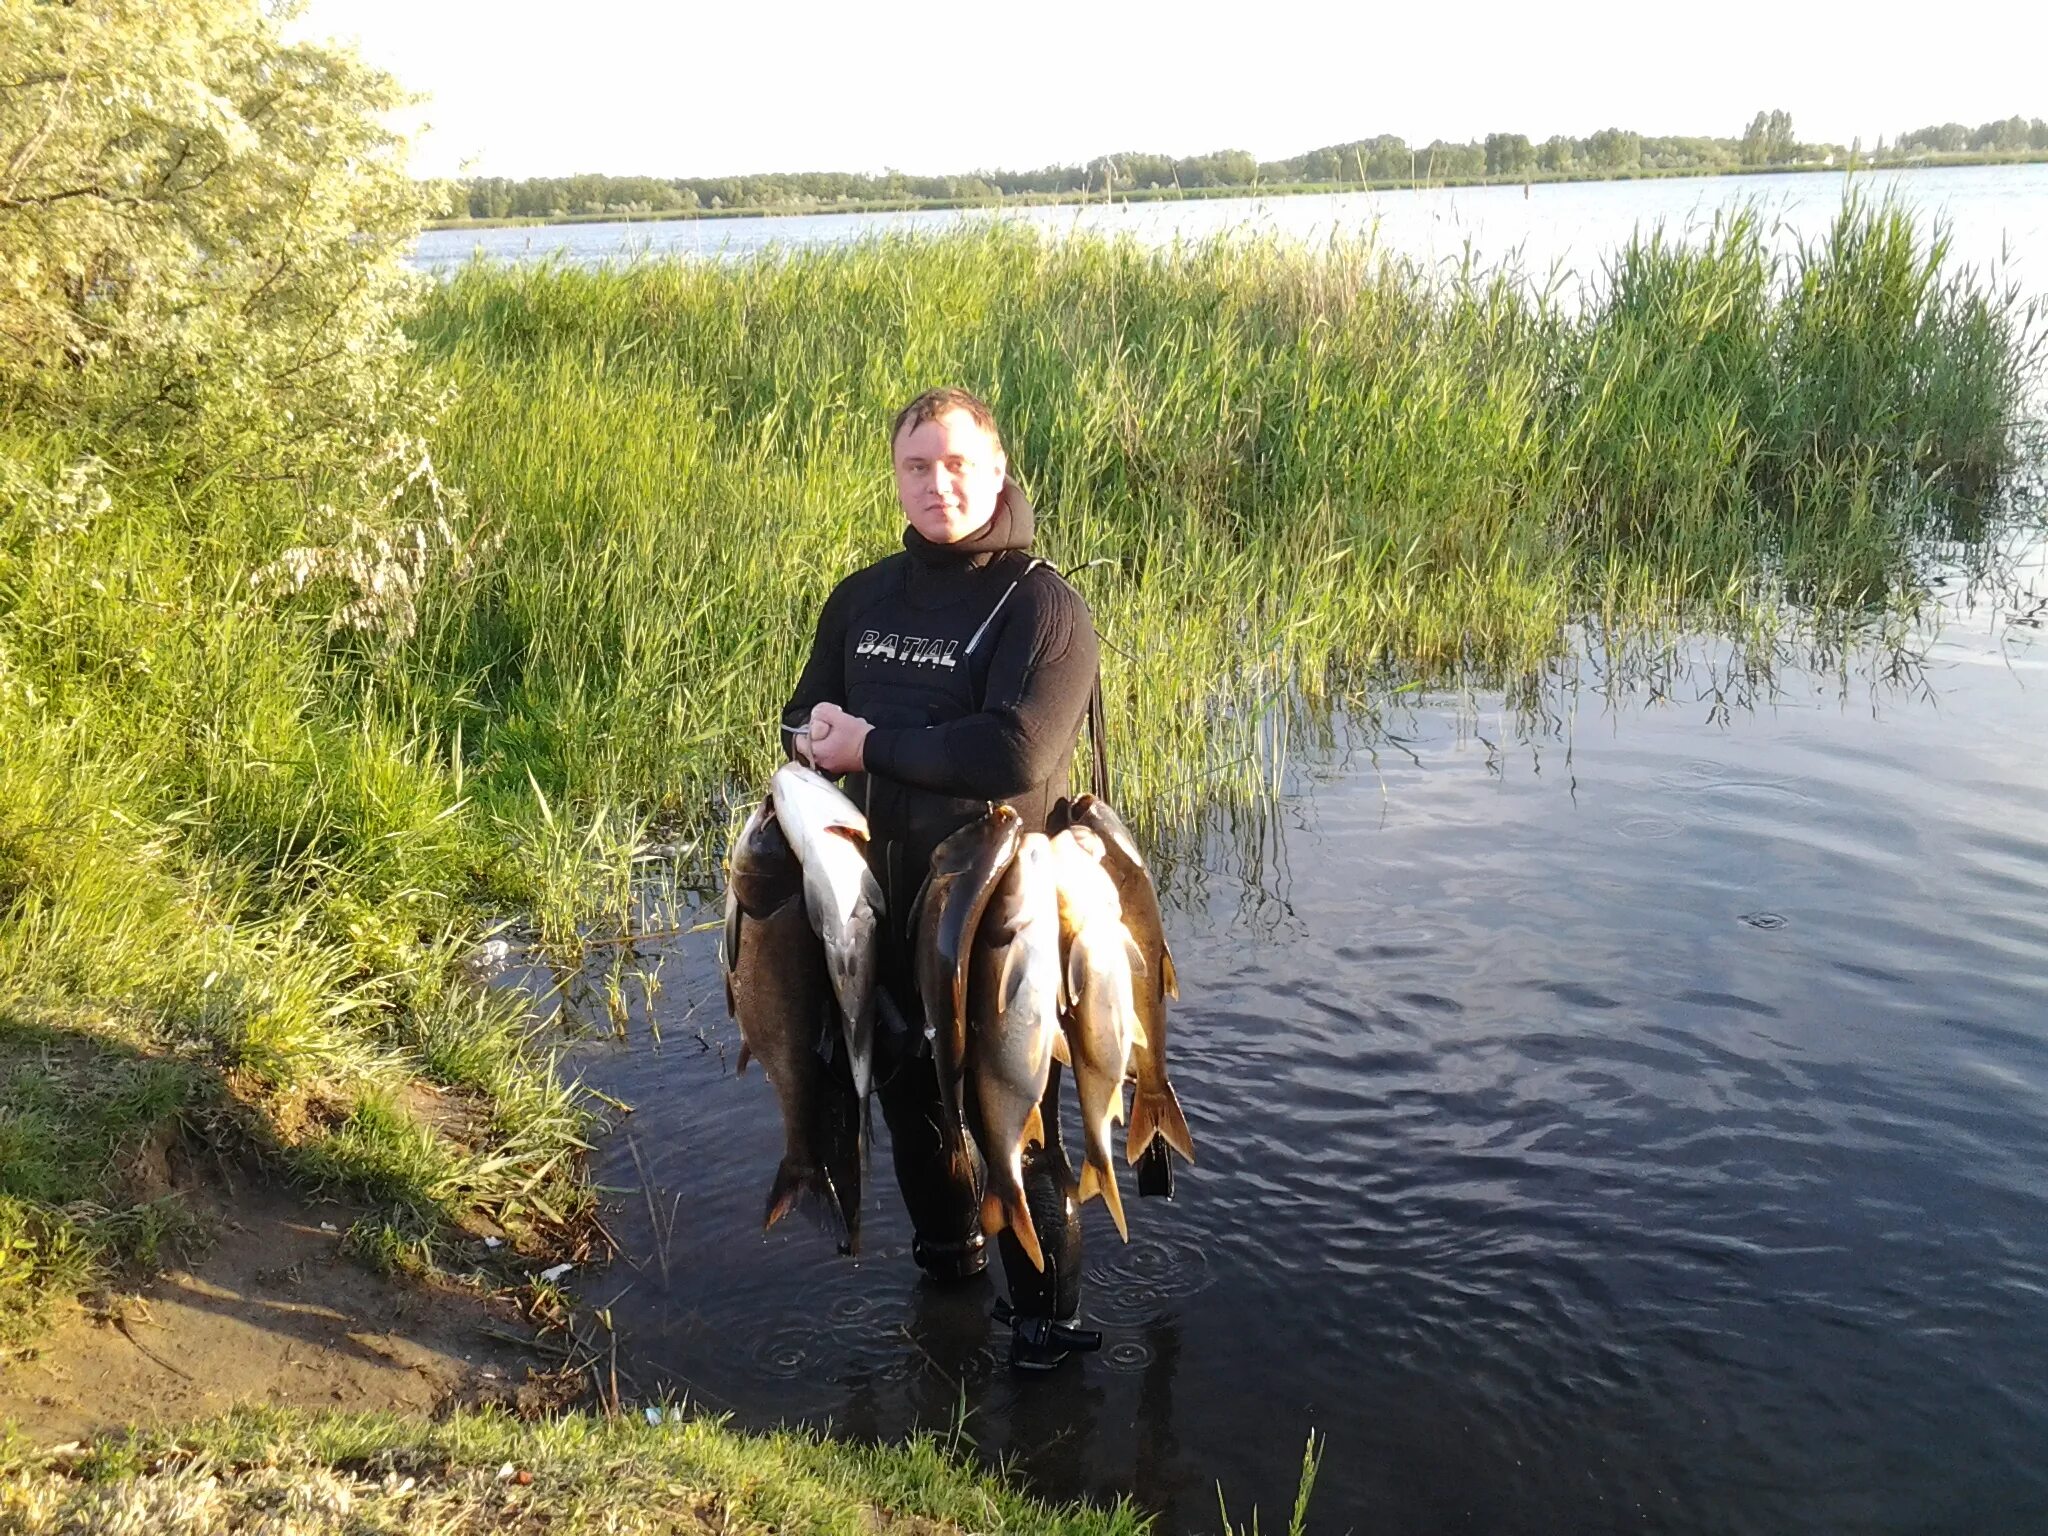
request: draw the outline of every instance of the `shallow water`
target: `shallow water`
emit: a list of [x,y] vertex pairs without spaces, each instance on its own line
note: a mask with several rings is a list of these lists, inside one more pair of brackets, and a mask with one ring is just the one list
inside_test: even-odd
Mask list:
[[754,1426],[799,1419],[863,1437],[952,1424],[1053,1495],[1134,1496],[1173,1529],[1215,1527],[1219,1481],[1236,1519],[1283,1525],[1306,1433],[1328,1436],[1311,1522],[1324,1531],[1844,1531],[2048,1529],[2048,772],[2048,643],[2041,640],[2048,543],[2031,542],[1997,594],[1955,580],[1942,634],[1912,651],[1856,646],[1831,664],[1781,657],[1767,682],[1724,641],[1693,636],[1662,657],[1584,654],[1523,714],[1490,697],[1422,696],[1295,767],[1269,819],[1214,832],[1169,881],[1183,1000],[1174,1014],[1174,1073],[1201,1155],[1170,1204],[1127,1196],[1131,1245],[1090,1206],[1085,1316],[1107,1332],[1106,1350],[1044,1382],[1011,1379],[986,1318],[993,1287],[938,1292],[917,1281],[885,1153],[877,1152],[859,1263],[794,1219],[763,1240],[757,1222],[781,1143],[771,1091],[757,1071],[739,1079],[708,931],[666,946],[659,1050],[636,1012],[629,1044],[579,1047],[587,1080],[637,1107],[600,1149],[597,1177],[624,1192],[610,1221],[628,1256],[576,1282],[589,1304],[613,1304],[628,1395],[672,1390]]
[[[1674,231],[1705,228],[1717,212],[1754,203],[1777,225],[1780,243],[1821,236],[1840,208],[1848,178],[1833,172],[1551,184],[1529,188],[1506,186],[1016,209],[907,212],[430,231],[421,236],[414,261],[428,270],[443,270],[479,254],[494,260],[562,259],[590,264],[639,256],[745,257],[769,247],[843,243],[882,232],[943,230],[967,222],[1001,217],[1056,231],[1076,228],[1130,233],[1154,245],[1226,232],[1271,231],[1311,241],[1372,229],[1386,248],[1427,263],[1461,260],[1468,245],[1484,266],[1512,259],[1540,279],[1556,267],[1568,273],[1592,271],[1637,228],[1662,223]],[[1985,268],[1997,265],[2033,293],[2048,293],[2048,164],[1860,173],[1854,183],[1867,195],[1894,194],[1917,212],[1948,222],[1955,259]]]

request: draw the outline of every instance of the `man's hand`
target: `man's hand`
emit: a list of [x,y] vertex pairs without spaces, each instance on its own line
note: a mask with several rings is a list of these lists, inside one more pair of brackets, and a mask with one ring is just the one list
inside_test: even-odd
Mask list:
[[865,740],[871,727],[865,719],[852,715],[834,703],[824,702],[814,706],[810,715],[808,741],[812,763],[820,772],[835,775],[862,771]]

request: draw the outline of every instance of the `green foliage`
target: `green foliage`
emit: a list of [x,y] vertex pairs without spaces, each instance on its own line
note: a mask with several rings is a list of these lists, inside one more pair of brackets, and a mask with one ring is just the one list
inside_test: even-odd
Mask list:
[[1800,148],[1794,136],[1790,114],[1781,109],[1767,112],[1759,111],[1749,125],[1741,142],[1741,162],[1748,166],[1782,165],[1799,158]]
[[379,119],[404,99],[390,80],[341,50],[287,42],[256,0],[207,0],[167,7],[144,0],[83,0],[76,4],[11,3],[0,9],[0,50],[9,77],[0,95],[0,429],[25,420],[70,434],[81,448],[115,460],[137,455],[176,461],[185,474],[279,475],[361,456],[417,413],[394,368],[404,348],[396,320],[412,289],[401,259],[428,197],[405,173],[401,146]]
[[[399,324],[421,292],[403,257],[426,203],[381,117],[405,98],[349,53],[290,41],[256,0],[0,5],[0,683],[0,1198],[7,1200],[0,1309],[22,1318],[93,1263],[150,1260],[181,1228],[147,1153],[166,1126],[273,1159],[286,1170],[440,1220],[522,1201],[515,1238],[576,1217],[589,1203],[573,1159],[581,1119],[551,1067],[457,973],[482,875],[503,853],[495,823],[464,810],[457,753],[376,702],[379,671],[436,584],[458,583],[482,540],[436,478],[423,441],[439,396]],[[405,1115],[415,1076],[445,1068],[478,1096],[479,1108],[431,1129]]]

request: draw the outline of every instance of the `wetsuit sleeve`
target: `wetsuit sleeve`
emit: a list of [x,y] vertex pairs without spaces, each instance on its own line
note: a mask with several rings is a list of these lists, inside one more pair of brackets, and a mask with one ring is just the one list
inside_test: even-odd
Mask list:
[[822,606],[811,649],[792,695],[781,714],[781,739],[784,752],[792,758],[796,757],[794,731],[807,723],[813,706],[821,702],[844,704],[846,696],[844,669],[847,616],[852,606],[850,578],[836,586]]
[[1018,589],[1019,610],[998,634],[980,711],[933,727],[872,728],[865,741],[864,766],[870,772],[937,793],[961,798],[998,800],[1025,793],[1045,780],[1075,744],[1099,664],[1097,640],[1087,605],[1067,583],[1047,572]]

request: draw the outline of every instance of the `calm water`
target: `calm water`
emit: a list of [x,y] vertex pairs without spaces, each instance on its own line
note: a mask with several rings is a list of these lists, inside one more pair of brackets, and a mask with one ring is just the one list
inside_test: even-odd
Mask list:
[[[635,255],[743,256],[773,245],[832,244],[883,231],[944,229],[968,221],[1001,217],[1044,227],[1126,231],[1154,243],[1238,230],[1271,230],[1311,240],[1374,227],[1388,248],[1429,262],[1460,259],[1468,242],[1486,264],[1514,258],[1534,274],[1591,269],[1637,227],[1661,223],[1674,230],[1705,226],[1717,211],[1753,201],[1782,222],[1785,240],[1817,236],[1839,210],[1847,178],[1833,173],[1550,185],[1457,189],[988,211],[916,212],[427,232],[415,259],[430,270],[453,266],[478,252],[497,260],[527,260],[556,255],[582,263]],[[1958,258],[1985,267],[2010,257],[2010,272],[2033,292],[2048,292],[2048,165],[1961,168],[1859,175],[1857,185],[1874,194],[1890,190],[1916,209],[1948,219]]]
[[771,1092],[757,1071],[738,1079],[708,932],[669,944],[657,1051],[636,1014],[632,1045],[582,1047],[588,1080],[638,1107],[601,1149],[596,1176],[625,1192],[613,1223],[628,1257],[577,1281],[589,1303],[613,1302],[633,1391],[673,1390],[758,1427],[798,1419],[862,1437],[949,1424],[963,1404],[974,1441],[1054,1495],[1136,1496],[1172,1529],[1214,1528],[1219,1479],[1236,1517],[1282,1527],[1306,1433],[1329,1437],[1311,1523],[1326,1532],[1905,1532],[2048,1530],[2048,731],[2048,543],[2020,545],[2021,591],[1952,588],[1947,623],[1917,654],[1855,647],[1831,665],[1781,657],[1770,679],[1719,640],[1691,638],[1662,658],[1588,656],[1556,677],[1541,712],[1519,716],[1487,697],[1428,697],[1296,768],[1269,822],[1217,830],[1174,874],[1169,924],[1182,979],[1173,1064],[1201,1156],[1171,1204],[1128,1196],[1131,1244],[1091,1205],[1084,1315],[1107,1332],[1106,1351],[1042,1382],[1011,1379],[985,1315],[994,1290],[939,1291],[920,1284],[881,1152],[858,1264],[794,1219],[763,1240],[757,1222],[781,1143]]

